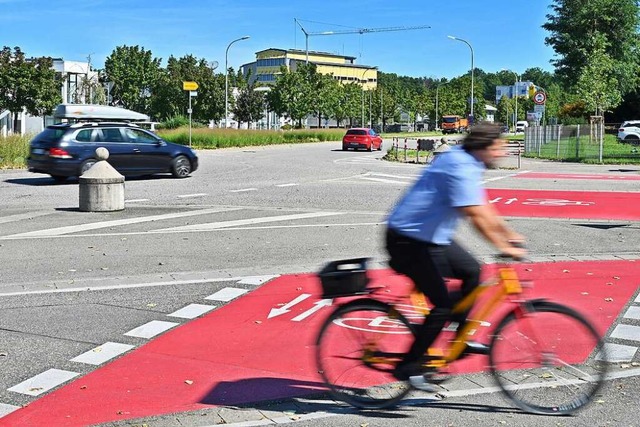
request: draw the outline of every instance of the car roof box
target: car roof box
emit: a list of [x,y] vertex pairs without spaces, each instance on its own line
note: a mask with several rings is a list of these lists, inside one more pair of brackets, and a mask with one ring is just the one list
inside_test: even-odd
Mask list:
[[130,110],[118,107],[102,105],[82,104],[59,104],[54,111],[54,119],[62,119],[80,121],[149,121],[149,116]]

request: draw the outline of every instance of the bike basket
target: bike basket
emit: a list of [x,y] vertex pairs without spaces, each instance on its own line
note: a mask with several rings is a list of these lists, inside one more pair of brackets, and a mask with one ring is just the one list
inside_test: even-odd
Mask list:
[[366,287],[368,283],[368,279],[366,273],[366,265],[368,258],[353,259],[334,261],[329,263],[318,273],[322,286],[323,293],[321,297],[326,299],[340,297],[357,295],[367,293]]

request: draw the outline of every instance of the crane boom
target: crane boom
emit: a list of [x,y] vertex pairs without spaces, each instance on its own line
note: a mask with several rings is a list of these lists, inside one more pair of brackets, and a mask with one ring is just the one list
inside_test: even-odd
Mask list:
[[432,27],[425,25],[421,25],[419,26],[400,26],[394,27],[372,28],[361,28],[350,30],[329,31],[317,32],[309,32],[308,35],[311,36],[329,35],[348,34],[365,34],[379,32],[400,31],[413,30],[424,29],[428,29]]

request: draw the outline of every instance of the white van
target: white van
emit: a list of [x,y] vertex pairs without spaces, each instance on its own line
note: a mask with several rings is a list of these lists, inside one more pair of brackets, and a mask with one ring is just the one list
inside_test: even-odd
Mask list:
[[516,123],[516,127],[515,131],[516,133],[521,132],[523,133],[525,130],[529,125],[530,124],[526,121],[517,121]]

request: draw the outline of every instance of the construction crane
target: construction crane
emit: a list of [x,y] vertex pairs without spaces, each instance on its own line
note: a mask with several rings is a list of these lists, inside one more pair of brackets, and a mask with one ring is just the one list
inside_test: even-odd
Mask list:
[[300,23],[298,19],[294,18],[295,21],[305,35],[306,64],[308,61],[308,55],[309,51],[308,46],[308,40],[309,36],[326,36],[331,35],[354,34],[366,34],[378,32],[403,31],[425,29],[432,28],[428,25],[408,26],[385,27],[381,28],[357,28],[349,30],[328,31],[314,32],[308,32]]

